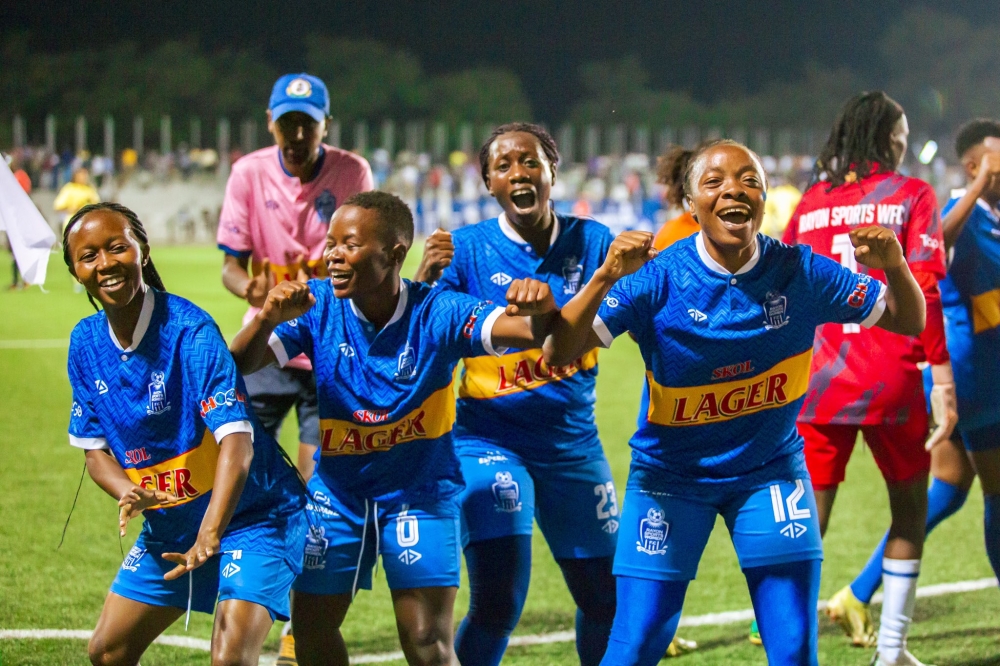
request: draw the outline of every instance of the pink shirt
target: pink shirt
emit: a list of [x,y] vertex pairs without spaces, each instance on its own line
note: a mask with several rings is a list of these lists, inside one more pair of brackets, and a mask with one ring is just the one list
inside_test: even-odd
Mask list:
[[[338,205],[356,193],[373,189],[374,183],[370,166],[362,156],[323,144],[317,176],[305,184],[285,171],[276,145],[245,155],[234,164],[226,188],[217,237],[218,247],[228,254],[251,258],[251,275],[257,274],[264,259],[269,259],[276,281],[295,279],[298,268],[294,261],[301,255],[306,257],[315,276],[323,276],[327,272],[322,257],[329,221]],[[289,367],[312,368],[303,354],[289,363]],[[244,317],[244,325],[259,310],[251,307]]]

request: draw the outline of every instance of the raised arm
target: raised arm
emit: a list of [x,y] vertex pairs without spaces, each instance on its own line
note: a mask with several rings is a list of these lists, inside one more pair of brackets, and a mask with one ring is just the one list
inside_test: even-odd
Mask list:
[[275,362],[276,358],[268,343],[271,334],[279,324],[297,318],[309,310],[316,302],[306,283],[287,281],[279,284],[270,290],[261,309],[234,337],[229,348],[240,371],[244,374],[248,374]]
[[451,264],[454,254],[454,247],[451,235],[447,230],[437,229],[428,237],[424,246],[422,258],[413,280],[419,282],[433,283],[440,279],[444,270]]
[[879,226],[867,226],[850,231],[851,241],[855,248],[855,258],[861,264],[871,268],[883,270],[887,279],[887,290],[885,296],[886,308],[876,325],[886,330],[905,335],[919,335],[924,329],[926,321],[926,305],[921,288],[913,276],[905,260],[903,250],[894,232],[887,228]]
[[983,192],[991,187],[996,178],[1000,177],[1000,152],[989,151],[983,154],[976,176],[968,185],[965,192],[942,219],[942,229],[946,251],[953,247],[962,230]]
[[551,331],[543,344],[543,357],[549,366],[569,364],[590,350],[603,344],[593,327],[595,318],[602,302],[612,287],[621,277],[635,272],[658,253],[652,248],[653,234],[648,232],[630,231],[621,234],[612,242],[605,262],[594,273],[590,281],[555,315],[550,325]]

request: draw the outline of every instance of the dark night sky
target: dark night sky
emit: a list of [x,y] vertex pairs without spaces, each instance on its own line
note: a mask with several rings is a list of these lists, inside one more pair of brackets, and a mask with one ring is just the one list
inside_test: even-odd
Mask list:
[[[477,65],[507,66],[520,76],[539,119],[559,120],[577,95],[576,72],[581,62],[637,54],[651,75],[653,87],[688,91],[706,102],[755,89],[772,80],[794,80],[809,60],[829,66],[845,65],[878,80],[877,39],[895,15],[914,3],[901,0],[750,0],[740,3],[715,0],[620,2],[442,0],[425,2],[386,0],[379,2],[222,2],[203,0],[126,2],[43,0],[20,2],[0,2],[0,33],[23,28],[30,31],[33,49],[56,51],[127,39],[146,44],[195,34],[204,47],[258,45],[278,68],[291,70],[303,68],[301,37],[311,31],[347,37],[376,39],[414,52],[431,74]],[[964,17],[976,23],[996,21],[994,3],[975,0],[923,3]]]

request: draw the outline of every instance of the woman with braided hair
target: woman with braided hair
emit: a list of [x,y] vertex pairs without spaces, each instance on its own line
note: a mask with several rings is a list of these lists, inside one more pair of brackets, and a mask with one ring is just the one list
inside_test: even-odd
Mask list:
[[289,619],[288,596],[293,578],[301,569],[305,533],[304,490],[292,465],[283,458],[277,443],[262,430],[246,398],[246,388],[214,320],[190,302],[166,292],[151,258],[145,229],[132,211],[114,203],[86,205],[67,222],[63,236],[64,260],[98,312],[77,324],[70,339],[68,372],[73,394],[69,434],[70,444],[85,451],[87,470],[97,485],[119,502],[119,535],[125,536],[129,520],[143,514],[144,526],[114,580],[89,646],[90,661],[95,664],[136,664],[150,643],[187,610],[211,613],[219,601],[212,643],[212,663],[257,664],[262,644],[275,618]]

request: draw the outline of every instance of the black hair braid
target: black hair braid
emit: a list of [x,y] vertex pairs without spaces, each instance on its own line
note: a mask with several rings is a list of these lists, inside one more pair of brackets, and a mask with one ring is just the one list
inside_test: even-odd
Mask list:
[[485,184],[487,180],[489,168],[489,154],[490,148],[496,138],[506,133],[523,132],[531,134],[538,139],[542,149],[554,170],[560,161],[560,157],[555,140],[544,127],[533,123],[513,122],[497,126],[481,147],[479,154],[479,160],[481,168],[481,175]]
[[[90,212],[104,210],[113,211],[125,217],[134,235],[141,245],[148,247],[148,235],[142,223],[131,209],[116,203],[103,202],[95,204],[86,205],[75,213],[64,226],[62,247],[64,261],[72,274],[72,262],[69,251],[68,240],[70,232],[77,222]],[[142,277],[145,284],[161,291],[166,291],[161,277],[151,259],[147,257],[142,266]],[[99,307],[88,291],[88,299],[95,309],[99,311]]]
[[[894,127],[904,112],[899,104],[882,91],[862,92],[847,101],[838,114],[829,136],[814,165],[810,186],[822,180],[825,174],[831,189],[853,180],[860,180],[876,173],[887,173],[895,170],[897,157],[894,153],[891,138]],[[854,179],[848,175],[853,172]]]

